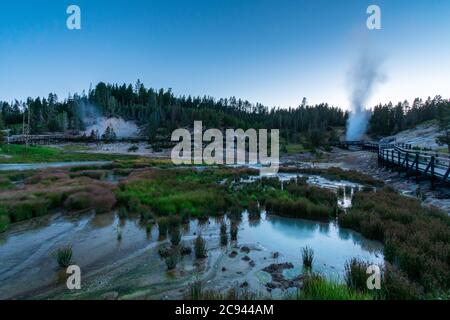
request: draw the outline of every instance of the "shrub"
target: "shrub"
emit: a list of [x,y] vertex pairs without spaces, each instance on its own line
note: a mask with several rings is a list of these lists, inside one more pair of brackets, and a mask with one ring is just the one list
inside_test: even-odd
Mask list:
[[111,211],[115,205],[117,201],[115,195],[112,190],[106,187],[100,186],[93,186],[87,189],[90,195],[92,203],[92,207],[95,209],[96,213],[102,213]]
[[259,206],[257,202],[253,200],[250,200],[248,204],[248,208],[249,218],[252,219],[256,219],[260,217],[260,210]]
[[242,218],[242,209],[241,207],[237,205],[233,205],[229,210],[229,216],[230,220],[235,221],[240,221]]
[[205,241],[201,235],[198,235],[194,242],[194,247],[195,257],[198,259],[206,258],[207,254],[206,246],[206,242]]
[[450,265],[449,261],[450,233],[450,219],[446,214],[433,209],[429,209],[422,206],[419,200],[402,196],[390,188],[384,188],[375,192],[359,192],[355,194],[352,208],[345,214],[338,216],[340,227],[346,227],[362,233],[363,236],[383,242],[385,259],[400,269],[410,281],[419,288],[422,287],[424,296],[438,296],[450,290]]
[[313,264],[314,257],[314,253],[313,249],[307,246],[301,249],[302,255],[303,266],[308,269],[311,269]]
[[162,246],[164,247],[160,247],[158,250],[159,255],[163,258],[167,258],[168,257],[172,254],[173,250],[174,249],[166,246]]
[[174,229],[179,228],[182,222],[182,218],[178,215],[172,215],[167,217],[168,225],[169,229]]
[[71,246],[66,246],[58,249],[56,253],[56,259],[58,263],[58,265],[62,268],[66,268],[70,266],[72,259],[72,254],[73,254]]
[[180,251],[181,255],[186,256],[184,255],[189,255],[193,252],[192,251],[191,247],[189,247],[183,246]]
[[172,253],[172,254],[165,258],[166,265],[168,270],[172,270],[175,269],[179,260],[179,256],[178,253]]
[[19,200],[15,202],[10,203],[8,210],[12,222],[16,222],[26,220],[31,218],[36,217],[42,216],[48,213],[48,209],[49,205],[47,199],[40,199],[33,197],[23,200]]
[[64,207],[69,210],[84,210],[90,208],[91,206],[90,194],[88,192],[82,191],[84,192],[78,192],[73,194],[68,197],[64,203]]
[[366,262],[354,258],[346,263],[345,268],[345,273],[344,278],[347,285],[350,289],[355,290],[361,292],[365,292],[368,290],[367,286],[367,282],[368,276],[366,272],[370,264]]
[[157,219],[158,228],[159,232],[159,238],[161,239],[166,238],[169,227],[169,222],[167,218],[168,217],[161,217]]
[[411,300],[420,299],[422,294],[422,289],[418,285],[411,282],[405,274],[390,264],[386,263],[383,273],[381,287],[381,297],[390,300]]
[[177,246],[180,243],[181,239],[181,232],[179,228],[178,227],[170,230],[170,240],[173,246]]
[[230,231],[230,237],[232,241],[236,241],[237,239],[238,232],[238,228],[237,224],[232,222],[231,224]]

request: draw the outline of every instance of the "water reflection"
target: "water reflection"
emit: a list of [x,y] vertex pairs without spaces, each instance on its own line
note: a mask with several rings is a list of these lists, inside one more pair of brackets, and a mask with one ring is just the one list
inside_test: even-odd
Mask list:
[[289,261],[295,264],[300,263],[301,257],[300,249],[305,246],[311,247],[315,253],[315,258],[314,269],[335,278],[340,279],[344,271],[345,263],[353,257],[357,257],[376,264],[383,265],[383,260],[382,247],[381,243],[365,239],[361,235],[350,230],[339,228],[335,221],[324,223],[298,219],[294,219],[268,215],[263,213],[258,225],[254,226],[245,215],[242,225],[242,229],[239,234],[239,239],[240,243],[257,243],[267,250],[273,252],[279,252],[285,261]]
[[301,183],[303,181],[310,185],[328,189],[337,193],[337,204],[341,209],[345,210],[351,207],[353,198],[355,191],[362,190],[362,185],[348,181],[343,180],[339,181],[331,180],[318,175],[309,175],[293,173],[277,173],[277,174],[269,177],[265,176],[250,176],[246,178],[241,178],[240,183],[251,183],[261,179],[274,179],[278,178],[280,182],[281,190],[284,190],[286,183],[290,181],[297,183]]

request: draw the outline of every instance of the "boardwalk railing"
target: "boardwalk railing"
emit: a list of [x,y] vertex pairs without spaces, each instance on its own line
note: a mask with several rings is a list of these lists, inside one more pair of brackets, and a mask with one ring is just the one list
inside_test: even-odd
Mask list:
[[338,147],[348,149],[352,147],[357,147],[366,150],[371,150],[376,151],[378,150],[380,145],[378,142],[374,141],[365,141],[361,140],[363,141],[341,141],[338,143],[333,144]]
[[395,145],[395,146],[384,147],[380,146],[378,153],[378,158],[383,162],[405,169],[408,173],[412,173],[417,176],[422,175],[431,178],[431,180],[438,180],[446,182],[450,182],[450,155],[428,152],[418,151],[407,148],[407,149],[402,146]]

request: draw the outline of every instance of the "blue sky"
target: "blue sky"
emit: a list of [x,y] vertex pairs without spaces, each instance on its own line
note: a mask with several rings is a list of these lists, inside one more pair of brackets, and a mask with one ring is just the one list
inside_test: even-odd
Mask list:
[[[79,92],[100,81],[123,83],[134,82],[139,78],[146,86],[172,88],[175,94],[210,95],[217,97],[235,96],[272,106],[297,106],[304,95],[312,103],[326,102],[344,107],[348,106],[348,73],[360,53],[364,50],[374,53],[383,60],[382,69],[386,81],[378,86],[368,104],[432,96],[439,94],[450,98],[450,0],[370,0],[307,0],[303,1],[273,0],[109,0],[53,0],[1,1],[0,8],[0,100],[23,99],[29,96],[44,96],[53,91],[62,99],[70,93]],[[82,30],[69,31],[66,27],[66,8],[71,4],[80,5],[82,15]],[[368,4],[378,4],[382,11],[382,30],[369,31],[366,26]]]

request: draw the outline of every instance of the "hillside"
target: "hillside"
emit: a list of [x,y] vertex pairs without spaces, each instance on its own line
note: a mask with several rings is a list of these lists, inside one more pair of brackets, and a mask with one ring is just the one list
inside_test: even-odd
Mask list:
[[444,152],[448,149],[444,146],[440,145],[436,142],[437,137],[442,133],[439,129],[437,121],[427,121],[415,127],[415,128],[402,131],[394,135],[383,138],[382,141],[392,141],[394,140],[398,143],[403,143],[410,144],[414,147],[417,147],[423,149],[429,149]]

